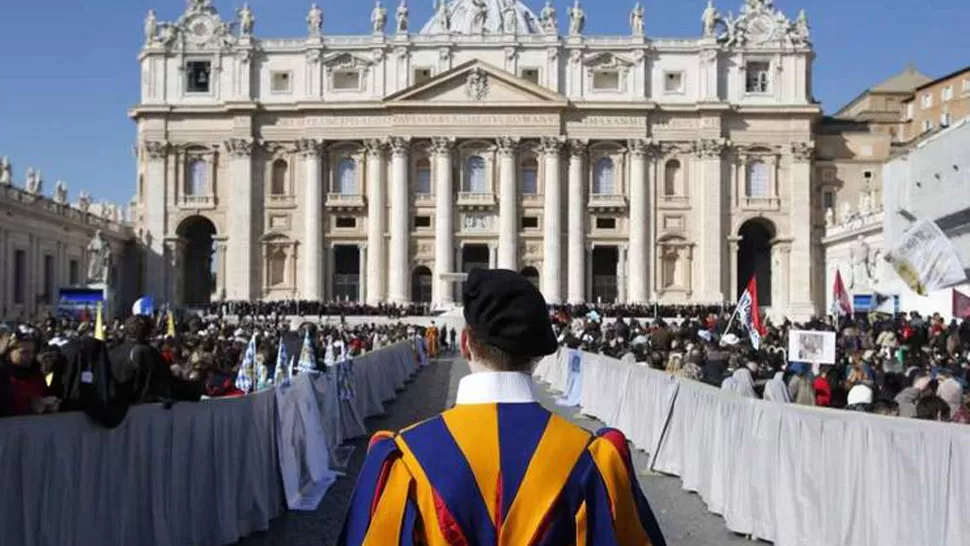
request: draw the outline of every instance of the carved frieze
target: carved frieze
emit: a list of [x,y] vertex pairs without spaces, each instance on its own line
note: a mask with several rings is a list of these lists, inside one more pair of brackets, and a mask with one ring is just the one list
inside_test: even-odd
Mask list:
[[463,215],[462,224],[464,231],[488,231],[491,229],[493,222],[493,215],[488,213],[467,213]]
[[699,158],[706,159],[713,159],[720,158],[727,147],[726,139],[702,139],[694,142],[694,152]]

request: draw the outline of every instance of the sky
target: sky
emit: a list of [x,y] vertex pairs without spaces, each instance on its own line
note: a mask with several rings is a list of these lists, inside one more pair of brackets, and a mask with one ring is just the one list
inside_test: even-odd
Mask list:
[[[46,0],[38,2],[4,0],[0,23],[0,155],[10,156],[15,181],[21,185],[27,166],[40,167],[48,195],[58,179],[67,182],[73,200],[81,189],[89,189],[94,199],[127,204],[135,189],[135,165],[132,153],[136,128],[125,112],[138,102],[139,70],[136,56],[143,42],[143,21],[148,8],[156,9],[160,21],[174,21],[184,10],[186,0]],[[864,90],[898,72],[911,62],[930,77],[939,77],[970,64],[970,34],[966,28],[970,7],[966,0],[929,0],[924,3],[900,0],[775,0],[775,4],[793,19],[800,8],[806,8],[817,55],[814,76],[814,95],[832,113]],[[701,30],[700,17],[707,0],[645,1],[647,36],[668,37],[697,37]],[[296,37],[305,35],[305,19],[310,0],[249,0],[249,5],[256,15],[256,37]],[[316,0],[325,13],[324,32],[336,34],[362,34],[370,31],[369,16],[374,3],[368,0]],[[634,0],[584,0],[587,16],[586,34],[628,34],[628,13]],[[432,0],[409,0],[412,28],[419,27],[431,16]],[[214,0],[215,8],[228,20],[243,0]],[[738,12],[743,0],[717,0],[721,12]],[[563,29],[568,0],[555,0]],[[523,0],[538,13],[544,0]],[[385,0],[386,7],[396,4],[396,0]]]

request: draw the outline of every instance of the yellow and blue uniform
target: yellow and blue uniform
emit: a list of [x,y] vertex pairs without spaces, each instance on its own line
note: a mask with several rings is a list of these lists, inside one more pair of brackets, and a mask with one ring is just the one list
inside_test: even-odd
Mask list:
[[382,432],[373,437],[351,501],[338,545],[516,546],[573,545],[580,546],[634,545],[665,546],[665,541],[649,505],[638,484],[625,437],[618,430],[604,429],[593,435],[550,412],[536,402],[463,404],[397,434]]

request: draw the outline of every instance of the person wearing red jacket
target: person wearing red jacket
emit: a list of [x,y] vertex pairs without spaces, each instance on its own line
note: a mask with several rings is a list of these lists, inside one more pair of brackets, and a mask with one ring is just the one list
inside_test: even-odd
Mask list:
[[7,346],[0,363],[0,367],[5,368],[3,375],[9,386],[6,404],[5,413],[11,415],[22,415],[58,412],[60,401],[50,393],[49,387],[36,359],[37,342],[33,333],[19,328],[7,339]]

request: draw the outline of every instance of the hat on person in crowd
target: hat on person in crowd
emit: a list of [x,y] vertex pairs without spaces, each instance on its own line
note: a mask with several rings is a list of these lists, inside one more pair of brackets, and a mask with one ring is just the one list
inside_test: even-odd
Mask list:
[[733,346],[737,345],[740,341],[736,335],[732,333],[728,333],[722,337],[721,342],[722,345]]
[[555,353],[557,346],[556,340],[548,314],[548,306],[543,297],[532,283],[519,273],[508,270],[491,270],[473,269],[468,276],[463,295],[464,317],[468,326],[479,342],[495,347],[511,355],[537,358]]
[[863,384],[856,384],[849,392],[847,396],[847,406],[851,406],[859,404],[872,404],[873,398],[873,392],[871,388]]

